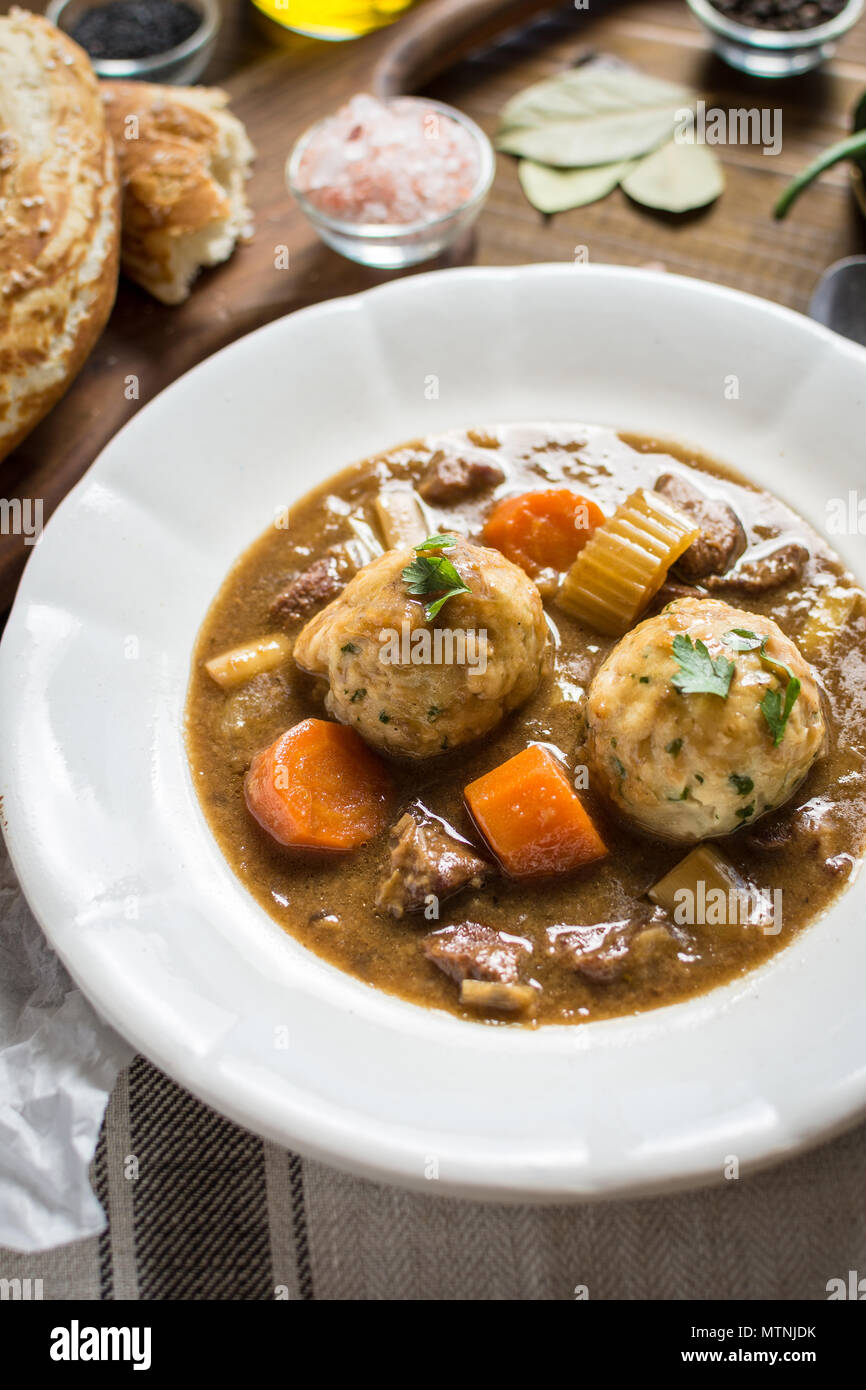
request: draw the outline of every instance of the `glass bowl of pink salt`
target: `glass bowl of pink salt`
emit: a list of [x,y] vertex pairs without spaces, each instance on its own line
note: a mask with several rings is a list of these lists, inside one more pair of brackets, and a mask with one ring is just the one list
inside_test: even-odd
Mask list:
[[457,109],[429,99],[401,96],[384,103],[369,95],[358,94],[333,115],[316,123],[299,138],[287,162],[288,187],[324,242],[348,258],[382,270],[407,267],[439,255],[474,223],[492,183],[495,164],[491,143],[477,125]]

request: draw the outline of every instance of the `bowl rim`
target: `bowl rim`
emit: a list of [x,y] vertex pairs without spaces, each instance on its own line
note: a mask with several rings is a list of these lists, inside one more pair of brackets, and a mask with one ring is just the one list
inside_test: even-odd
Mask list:
[[[222,22],[222,13],[219,0],[187,0],[200,10],[201,21],[196,30],[182,43],[160,53],[143,58],[103,59],[87,54],[94,71],[100,77],[112,79],[143,77],[173,65],[195,55],[216,37]],[[73,37],[60,21],[73,0],[51,0],[45,11],[45,18],[75,43]],[[96,0],[97,5],[101,6],[111,0]]]
[[698,19],[717,34],[753,48],[788,51],[812,48],[840,37],[850,29],[863,13],[866,0],[847,0],[846,6],[838,15],[824,23],[807,29],[788,31],[743,25],[727,17],[708,0],[686,0],[689,7]]
[[490,190],[495,172],[495,156],[490,139],[474,120],[458,108],[437,100],[408,94],[401,94],[384,101],[385,106],[397,100],[410,102],[436,111],[458,123],[471,134],[479,151],[479,168],[478,177],[471,193],[460,203],[448,211],[410,223],[357,223],[335,218],[317,207],[297,185],[297,176],[301,159],[311,141],[322,127],[333,118],[334,111],[317,120],[298,137],[286,161],[285,172],[289,191],[310,221],[354,240],[400,240],[423,233],[428,233],[481,204]]
[[[366,989],[315,957],[317,977],[328,971],[321,995],[353,1028],[352,1015],[385,1032],[410,1019],[409,1041],[434,1060],[435,1042],[455,1049],[457,1032],[461,1059],[476,1064],[493,1057],[498,1074],[510,1077],[509,1062],[531,1056],[534,1068],[544,1068],[561,1057],[568,1059],[570,1088],[582,1093],[591,1110],[580,1116],[576,1139],[592,1141],[583,1152],[570,1131],[566,1142],[528,1128],[503,1154],[474,1122],[470,1133],[432,1130],[448,1168],[432,1188],[417,1158],[426,1152],[435,1115],[424,1126],[403,1112],[391,1125],[367,1110],[346,1091],[342,1072],[338,1104],[315,1090],[314,1053],[303,1052],[304,1090],[278,1076],[276,1068],[260,1063],[255,1072],[231,1035],[232,1051],[225,1052],[220,1018],[204,1027],[196,995],[184,978],[184,1013],[179,1012],[176,994],[149,994],[134,970],[120,973],[113,943],[107,944],[101,918],[89,928],[70,911],[70,876],[76,863],[46,836],[35,833],[34,803],[24,793],[45,783],[28,768],[34,719],[50,737],[44,741],[62,753],[62,726],[48,723],[46,676],[51,676],[56,701],[61,655],[74,648],[82,616],[102,652],[106,634],[116,630],[90,608],[81,609],[81,594],[64,586],[63,545],[89,547],[88,525],[110,526],[112,500],[152,525],[149,494],[138,495],[134,440],[143,429],[139,446],[149,450],[148,429],[172,423],[172,410],[189,391],[202,409],[214,403],[212,373],[222,380],[225,410],[236,411],[238,364],[248,371],[253,357],[260,375],[263,356],[278,374],[282,359],[273,349],[289,325],[302,325],[322,351],[334,326],[346,328],[354,319],[359,331],[345,347],[350,373],[354,373],[355,351],[372,343],[366,332],[374,303],[380,328],[401,332],[407,316],[400,298],[417,296],[441,310],[438,330],[453,336],[459,330],[443,299],[464,311],[475,283],[479,299],[503,306],[504,314],[522,301],[555,305],[559,314],[581,302],[574,284],[598,282],[589,298],[603,299],[605,323],[610,320],[611,291],[620,291],[619,313],[630,323],[636,312],[647,314],[647,331],[658,336],[664,326],[654,311],[659,296],[671,295],[669,341],[678,341],[677,321],[681,312],[716,319],[723,332],[736,331],[746,344],[761,327],[792,348],[779,365],[787,386],[791,367],[806,359],[821,358],[820,383],[826,368],[850,381],[862,379],[866,351],[784,306],[696,278],[617,265],[536,264],[531,266],[463,267],[400,278],[348,297],[315,304],[273,321],[203,361],[149,403],[107,445],[85,478],[62,501],[21,581],[18,597],[0,643],[0,720],[6,737],[0,742],[0,791],[6,793],[0,819],[14,869],[46,934],[101,1015],[190,1091],[245,1127],[357,1175],[359,1174],[428,1193],[486,1199],[547,1202],[675,1191],[719,1181],[717,1115],[694,1108],[695,1095],[679,1073],[666,1078],[666,1088],[676,1087],[677,1117],[684,1119],[685,1131],[674,1129],[667,1143],[648,1150],[625,1129],[621,1149],[594,1123],[604,1093],[586,1095],[587,1084],[573,1085],[600,1050],[606,1057],[666,1037],[679,1065],[698,1070],[702,1098],[717,1104],[702,1067],[713,1056],[712,1038],[699,1030],[734,1026],[731,1018],[750,1007],[752,1034],[759,1010],[760,1040],[745,1044],[734,1033],[732,1053],[754,1046],[737,1086],[746,1088],[726,1123],[733,1124],[744,1176],[850,1128],[866,1112],[866,1072],[862,1064],[864,1032],[857,1032],[854,1056],[845,1049],[841,1026],[848,1020],[835,995],[823,1001],[824,1015],[836,1026],[799,1041],[800,1052],[786,1053],[784,1103],[773,1104],[759,1063],[765,1046],[767,995],[780,1012],[770,1018],[800,1040],[802,1031],[787,988],[795,983],[795,994],[808,963],[803,943],[820,931],[820,947],[827,947],[827,919],[816,922],[767,964],[738,981],[693,999],[637,1015],[574,1027],[554,1025],[531,1032],[485,1028]],[[124,604],[123,585],[114,593],[87,571],[87,598]],[[232,880],[250,915],[270,924],[284,951],[285,937],[238,883]],[[820,1084],[826,1078],[802,1075],[802,1063],[810,1067],[831,1050],[832,1084]],[[169,814],[164,834],[174,845],[173,877],[183,876],[183,855],[173,837],[178,821]],[[58,791],[79,797],[76,778],[53,758],[51,766],[61,775]],[[74,694],[62,679],[62,709],[53,707],[79,726]],[[147,784],[163,817],[172,810],[165,786],[152,779]],[[178,719],[176,706],[163,707],[161,680],[154,676],[158,710],[153,722]],[[860,992],[849,982],[850,1012],[858,1026],[866,1019]],[[71,817],[61,823],[67,847],[76,845],[79,827]],[[656,1109],[654,1090],[637,1113],[637,1131],[648,1123],[644,1117]],[[213,950],[221,946],[208,912],[202,918]],[[427,1104],[426,1078],[413,1072],[411,1085]],[[133,551],[123,526],[113,528],[124,556]],[[170,982],[173,974],[159,962],[159,942],[148,950],[158,960],[161,982]],[[89,903],[103,897],[98,880],[86,882]],[[570,402],[575,394],[572,373],[565,372],[562,389]],[[264,953],[257,976],[264,980],[275,955]],[[865,953],[858,920],[846,930]],[[376,1058],[358,1057],[363,1083]],[[357,435],[357,422],[347,405],[344,428]],[[214,840],[208,862],[226,867]],[[495,354],[490,354],[485,380],[499,371]],[[866,885],[855,885],[839,901],[844,904]],[[197,548],[188,562],[199,571],[201,554]],[[124,605],[119,618],[124,633],[130,620]],[[103,726],[86,692],[94,726]],[[210,900],[225,892],[226,884],[215,884]],[[243,465],[237,475],[237,488],[244,489]],[[519,407],[511,419],[531,418]],[[110,832],[110,822],[104,815],[98,825]],[[55,797],[44,809],[56,816]],[[866,408],[861,394],[855,400],[859,412]],[[542,331],[537,309],[534,331]],[[325,356],[330,379],[334,364]],[[89,648],[78,659],[88,664]],[[573,314],[567,318],[570,343]],[[608,331],[618,331],[615,315]],[[371,364],[379,364],[378,354],[370,354]],[[230,982],[234,1002],[238,982]],[[136,855],[145,842],[136,839]]]

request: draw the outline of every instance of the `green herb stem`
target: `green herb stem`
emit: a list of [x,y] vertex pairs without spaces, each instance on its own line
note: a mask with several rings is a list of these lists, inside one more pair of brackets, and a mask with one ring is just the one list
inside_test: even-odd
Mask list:
[[788,185],[774,207],[774,218],[779,219],[784,218],[792,205],[804,190],[821,174],[841,161],[859,156],[866,155],[866,130],[860,130],[833,145],[814,160]]

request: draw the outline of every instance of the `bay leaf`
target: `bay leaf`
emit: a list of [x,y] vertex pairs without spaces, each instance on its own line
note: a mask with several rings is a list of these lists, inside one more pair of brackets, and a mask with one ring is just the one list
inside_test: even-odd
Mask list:
[[541,212],[549,214],[585,206],[601,199],[608,195],[634,166],[634,161],[622,161],[588,168],[558,169],[523,158],[519,165],[518,172],[523,191],[529,202]]
[[645,206],[658,210],[680,213],[702,207],[714,201],[724,190],[725,182],[721,164],[715,154],[704,145],[672,140],[645,158],[622,179],[622,187],[629,197]]
[[499,131],[502,135],[508,130],[563,120],[649,108],[679,108],[693,106],[694,96],[683,87],[645,74],[623,63],[602,58],[597,58],[526,88],[506,103],[500,117]]
[[555,167],[571,168],[601,165],[645,155],[672,137],[682,106],[662,105],[614,111],[594,111],[567,119],[550,120],[538,125],[509,129],[497,136],[496,145],[500,150]]

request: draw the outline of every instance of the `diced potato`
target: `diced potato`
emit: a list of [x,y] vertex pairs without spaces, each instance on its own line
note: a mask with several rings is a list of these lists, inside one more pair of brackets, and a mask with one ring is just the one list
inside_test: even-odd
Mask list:
[[837,585],[822,591],[815,603],[798,640],[799,647],[808,660],[812,661],[830,646],[843,627],[847,624],[864,595],[860,589]]
[[412,488],[391,488],[379,492],[373,504],[387,548],[397,548],[418,544],[428,535],[429,530],[419,498]]
[[684,858],[666,875],[648,890],[648,896],[666,911],[673,920],[677,902],[676,895],[678,890],[685,889],[696,894],[698,883],[703,882],[706,892],[712,889],[721,889],[727,894],[731,888],[743,887],[743,882],[733,865],[715,848],[707,844],[701,844]]
[[759,927],[770,933],[774,919],[775,903],[771,895],[758,889],[739,874],[735,867],[714,847],[705,843],[693,850],[648,891],[648,896],[666,911],[676,925],[704,927],[721,937],[739,935],[746,927]]
[[532,986],[466,979],[461,983],[460,1003],[474,1007],[503,1010],[511,1012],[524,1012],[533,1007],[537,997],[537,991]]
[[272,670],[285,663],[291,655],[292,644],[285,635],[278,633],[266,636],[223,653],[205,662],[205,668],[214,681],[225,689],[230,689],[264,672]]

